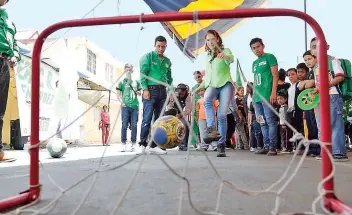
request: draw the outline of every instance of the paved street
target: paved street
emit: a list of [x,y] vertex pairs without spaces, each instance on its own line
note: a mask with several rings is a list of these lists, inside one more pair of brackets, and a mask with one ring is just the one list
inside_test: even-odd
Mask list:
[[[180,192],[180,179],[173,174],[156,156],[147,156],[135,181],[131,187],[121,208],[117,214],[128,215],[173,215],[177,214]],[[259,156],[245,151],[228,151],[228,158],[216,158],[216,152],[207,152],[219,173],[224,179],[243,189],[255,190],[264,189],[277,180],[284,171],[290,161],[291,155],[282,155],[275,157]],[[40,208],[46,205],[59,194],[59,190],[48,180],[47,173],[63,188],[71,186],[96,169],[103,151],[105,147],[98,145],[91,145],[84,147],[70,147],[63,159],[51,159],[44,148],[40,151],[40,158],[46,170],[41,169],[40,179],[43,186],[42,201],[33,208]],[[130,163],[116,170],[100,173],[96,183],[87,199],[77,214],[87,215],[104,214],[109,214],[116,205],[124,190],[130,181],[142,158],[140,157]],[[191,198],[196,208],[205,211],[214,211],[220,181],[201,152],[191,151],[187,176],[190,183]],[[320,162],[311,158],[307,158],[298,174],[283,194],[281,212],[295,212],[310,211],[311,203],[317,195],[317,186],[321,173]],[[219,213],[230,215],[236,214],[257,215],[269,214],[274,205],[275,199],[273,194],[250,197],[224,186],[221,198]],[[15,194],[28,188],[28,151],[13,151],[18,159],[15,163],[0,163],[0,183],[3,187],[0,193],[1,199]],[[93,177],[91,177],[62,196],[54,209],[49,214],[71,214],[82,199],[93,181]],[[352,163],[337,164],[336,180],[335,180],[338,196],[352,206],[351,190],[352,171]],[[104,169],[120,165],[133,157],[135,153],[125,153],[119,152],[119,145],[108,146],[102,167]],[[169,151],[167,155],[162,156],[165,160],[177,173],[182,174],[187,152]],[[182,211],[184,215],[192,215],[199,214],[190,207],[186,186],[183,193]]]

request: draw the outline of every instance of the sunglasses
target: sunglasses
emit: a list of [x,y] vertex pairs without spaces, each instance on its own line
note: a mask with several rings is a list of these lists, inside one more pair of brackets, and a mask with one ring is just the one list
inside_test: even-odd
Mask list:
[[197,76],[194,78],[199,79],[203,76]]

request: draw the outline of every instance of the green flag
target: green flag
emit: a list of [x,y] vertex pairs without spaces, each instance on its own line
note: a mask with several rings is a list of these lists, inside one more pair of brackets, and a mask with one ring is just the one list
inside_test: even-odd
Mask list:
[[242,84],[241,75],[241,71],[242,73],[240,66],[239,60],[237,58],[237,62],[236,77],[236,87],[240,87],[243,86]]

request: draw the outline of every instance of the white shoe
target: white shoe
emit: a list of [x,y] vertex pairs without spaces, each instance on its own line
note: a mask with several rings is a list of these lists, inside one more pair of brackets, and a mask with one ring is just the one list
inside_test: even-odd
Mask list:
[[150,148],[146,150],[148,152],[146,153],[153,154],[157,154],[162,155],[163,154],[167,154],[166,150],[163,150],[158,147],[153,147],[155,148]]
[[133,143],[132,142],[130,150],[131,152],[135,151],[135,145],[137,144]]
[[122,145],[121,153],[122,152],[126,152],[127,150],[127,145],[126,144]]
[[138,153],[136,153],[137,155],[144,154],[146,150],[146,147],[144,146],[138,146],[140,147],[136,148],[136,152]]
[[254,152],[258,149],[257,148],[251,147],[250,150],[250,152]]

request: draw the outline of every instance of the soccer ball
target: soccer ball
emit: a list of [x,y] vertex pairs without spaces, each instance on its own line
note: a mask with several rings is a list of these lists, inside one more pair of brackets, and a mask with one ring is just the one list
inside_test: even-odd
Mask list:
[[48,143],[47,145],[47,149],[49,153],[52,158],[59,158],[63,156],[66,152],[67,150],[67,146],[66,142],[62,139],[58,138],[51,138]]
[[164,149],[170,149],[180,145],[185,137],[185,127],[181,121],[176,117],[172,116],[163,116],[161,117],[155,121],[152,127],[151,134],[153,138],[153,141],[157,144],[159,148]]

